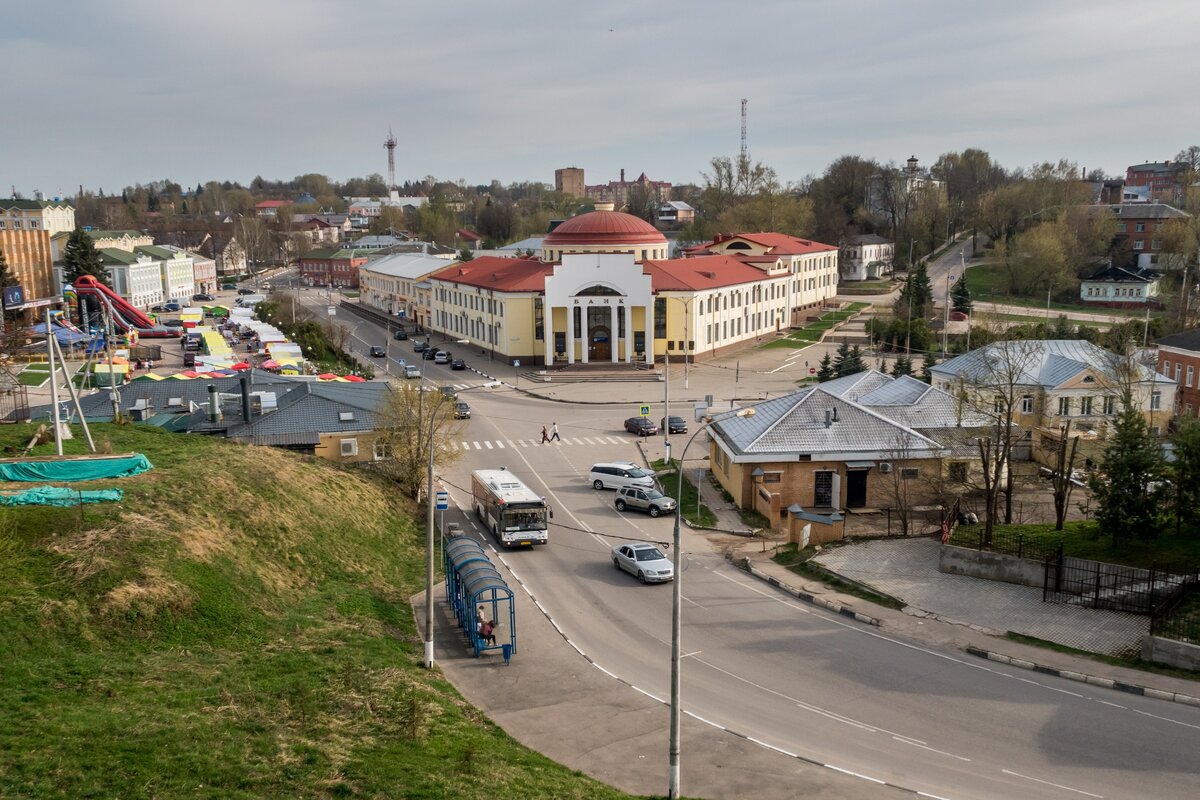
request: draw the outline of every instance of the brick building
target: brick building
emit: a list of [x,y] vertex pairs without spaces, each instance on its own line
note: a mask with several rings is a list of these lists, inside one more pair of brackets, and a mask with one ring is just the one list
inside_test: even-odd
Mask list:
[[1200,416],[1200,329],[1192,329],[1167,336],[1157,341],[1158,353],[1157,372],[1175,381],[1177,385],[1176,400],[1176,415],[1186,418],[1195,418]]

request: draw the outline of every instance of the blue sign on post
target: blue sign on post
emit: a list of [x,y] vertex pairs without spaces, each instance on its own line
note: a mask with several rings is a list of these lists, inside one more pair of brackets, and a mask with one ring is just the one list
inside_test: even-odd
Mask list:
[[640,408],[640,415],[647,418],[650,414],[650,405],[642,405]]
[[435,510],[448,510],[449,501],[448,492],[442,491],[438,491],[435,496]]

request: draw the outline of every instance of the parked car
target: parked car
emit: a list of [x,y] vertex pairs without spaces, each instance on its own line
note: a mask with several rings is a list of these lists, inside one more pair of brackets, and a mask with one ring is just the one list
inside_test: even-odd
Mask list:
[[161,326],[168,328],[177,328],[182,329],[184,325],[183,321],[179,319],[170,319],[161,321]]
[[386,357],[386,351],[384,347],[376,345],[370,347],[370,354],[372,357],[381,358]]
[[452,370],[465,370],[466,368],[465,361],[462,359],[455,359],[451,361],[450,366]]
[[657,517],[661,514],[674,512],[676,505],[676,501],[654,488],[645,488],[630,486],[618,489],[614,504],[617,511],[623,511],[627,508],[645,511],[652,517]]
[[399,341],[403,341],[408,339],[408,334],[402,329],[397,329],[393,334],[393,339]]
[[421,340],[414,340],[413,348],[415,352],[420,353],[424,351],[429,348],[428,342]]
[[182,309],[182,305],[179,302],[171,301],[163,304],[163,309],[167,312],[177,312]]
[[686,421],[682,417],[676,416],[671,416],[668,418],[663,418],[660,422],[660,429],[666,430],[671,434],[680,434],[687,433],[688,429]]
[[214,296],[204,293],[198,293],[193,295],[192,300],[198,302],[210,302],[215,300]]
[[224,283],[220,285],[220,290],[233,290],[237,289],[236,284],[232,283]]
[[426,360],[434,360],[436,357],[438,351],[431,347],[426,347],[420,351],[423,359]]
[[655,477],[653,473],[643,469],[632,462],[625,462],[615,462],[599,463],[592,466],[589,472],[588,480],[594,489],[601,490],[608,488],[619,489],[624,487],[655,488]]
[[254,289],[244,287],[237,290],[239,295],[247,295],[256,293]]
[[471,419],[471,410],[469,405],[465,402],[458,402],[455,404],[454,417],[456,419]]
[[612,550],[612,561],[616,568],[634,575],[643,583],[654,582],[664,582],[673,580],[673,564],[655,545],[647,542],[635,542],[614,546]]
[[948,318],[952,321],[966,321],[968,318],[968,314],[964,312],[960,311],[951,311]]
[[435,364],[449,364],[452,359],[450,351],[439,350],[435,353],[434,360]]
[[657,434],[659,429],[652,421],[644,417],[630,417],[624,421],[624,427],[626,431],[642,436],[652,436]]
[[404,370],[404,378],[421,378],[421,371],[416,365],[405,365]]

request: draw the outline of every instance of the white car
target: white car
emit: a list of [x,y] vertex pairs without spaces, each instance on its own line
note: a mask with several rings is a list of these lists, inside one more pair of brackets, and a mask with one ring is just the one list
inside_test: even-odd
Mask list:
[[405,378],[422,378],[421,371],[416,365],[405,365],[404,370]]
[[612,551],[612,560],[615,567],[634,575],[643,583],[672,581],[673,577],[673,564],[654,544],[643,542],[632,542],[613,546]]

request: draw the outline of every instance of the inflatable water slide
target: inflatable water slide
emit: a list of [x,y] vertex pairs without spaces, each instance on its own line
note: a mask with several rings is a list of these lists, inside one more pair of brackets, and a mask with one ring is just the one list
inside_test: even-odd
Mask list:
[[114,327],[123,332],[135,329],[141,338],[176,338],[180,335],[178,330],[159,326],[146,315],[92,276],[88,275],[80,275],[74,282],[75,293],[80,297],[91,296],[108,309],[111,315]]

